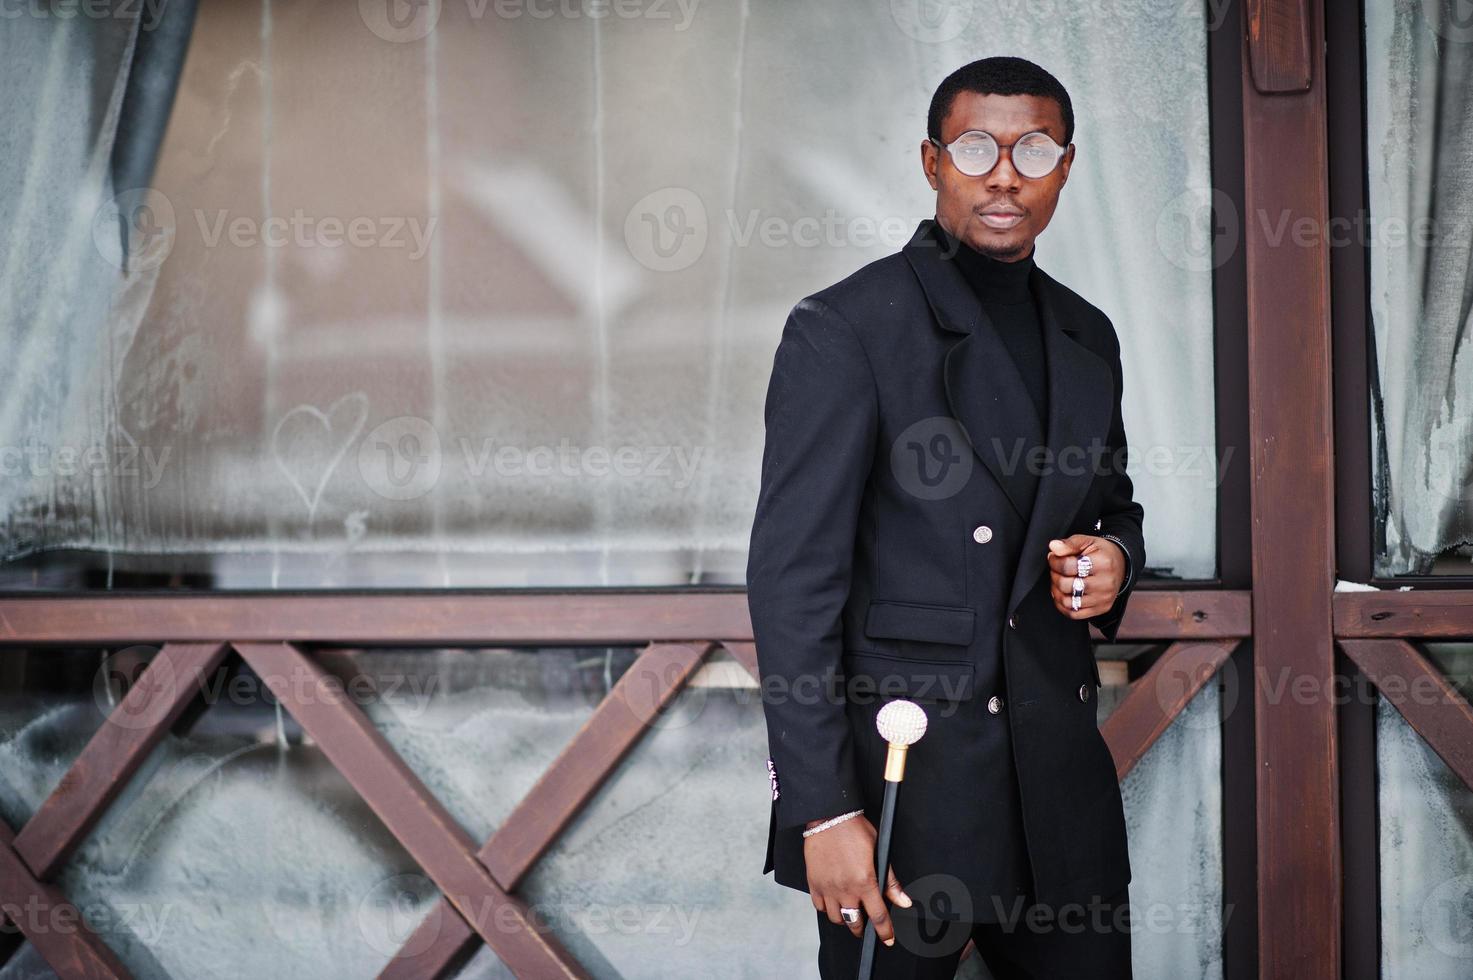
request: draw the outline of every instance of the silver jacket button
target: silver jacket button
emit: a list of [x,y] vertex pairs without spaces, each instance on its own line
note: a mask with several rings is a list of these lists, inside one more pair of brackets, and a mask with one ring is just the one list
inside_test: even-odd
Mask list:
[[977,543],[982,544],[988,543],[993,538],[993,531],[988,525],[980,525],[974,529],[972,536]]
[[1089,695],[1088,686],[1084,684],[1081,684],[1078,690],[1078,695],[1081,702],[1087,702],[1089,699]]
[[990,697],[987,703],[987,708],[990,713],[996,715],[1001,711],[1002,705],[1002,699],[995,695]]
[[1016,630],[1017,628],[1017,619],[1016,614],[1008,616],[1007,624],[1010,628]]
[[1098,531],[1102,529],[1102,518],[1097,518],[1094,525],[1094,530]]

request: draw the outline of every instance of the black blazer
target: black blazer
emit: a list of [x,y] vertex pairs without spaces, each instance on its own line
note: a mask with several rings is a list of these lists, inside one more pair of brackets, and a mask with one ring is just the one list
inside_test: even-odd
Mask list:
[[[929,712],[929,733],[912,749],[897,811],[891,859],[902,884],[937,872],[958,878],[975,902],[1028,890],[1037,901],[1055,903],[1115,893],[1130,880],[1122,802],[1112,757],[1097,727],[1095,697],[1100,683],[1086,623],[1060,615],[1049,596],[1047,541],[1074,533],[1111,534],[1127,551],[1131,574],[1111,610],[1091,620],[1112,640],[1145,557],[1141,508],[1126,472],[1119,342],[1107,315],[1036,267],[1030,281],[1043,326],[1049,388],[1049,418],[1041,421],[1005,345],[956,266],[940,257],[933,220],[928,218],[902,250],[797,303],[776,350],[765,406],[766,440],[747,570],[748,599],[762,681],[774,796],[766,867],[783,884],[806,890],[800,831],[804,823],[864,807],[878,824],[885,749],[873,722],[886,698],[910,697]],[[1030,461],[1015,454],[1038,445],[1051,451]]]

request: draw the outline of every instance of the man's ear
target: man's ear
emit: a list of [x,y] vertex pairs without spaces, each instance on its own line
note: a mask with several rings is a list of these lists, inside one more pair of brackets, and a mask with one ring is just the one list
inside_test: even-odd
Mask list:
[[1067,182],[1069,170],[1072,164],[1075,154],[1075,145],[1071,142],[1068,146],[1065,154],[1061,162],[1061,180],[1060,184],[1061,188]]
[[938,191],[937,170],[939,154],[934,144],[929,139],[921,141],[920,147],[923,171],[932,189]]

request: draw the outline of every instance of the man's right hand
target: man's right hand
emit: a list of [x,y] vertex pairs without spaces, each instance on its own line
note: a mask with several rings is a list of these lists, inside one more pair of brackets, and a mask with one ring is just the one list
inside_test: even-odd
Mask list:
[[[862,908],[874,926],[879,939],[889,946],[894,944],[893,926],[876,878],[875,863],[876,831],[864,815],[859,815],[804,839],[804,853],[810,897],[816,909],[825,914],[833,924],[845,924],[840,915],[840,908]],[[888,869],[885,897],[904,909],[913,903],[901,888],[892,868]],[[856,937],[862,936],[864,924],[862,920],[847,926]],[[823,821],[811,821],[808,828],[815,826]]]

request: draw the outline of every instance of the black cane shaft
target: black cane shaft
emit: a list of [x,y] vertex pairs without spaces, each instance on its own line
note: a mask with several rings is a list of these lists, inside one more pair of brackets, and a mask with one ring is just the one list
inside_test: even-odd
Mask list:
[[[888,876],[889,856],[895,809],[900,783],[886,780],[885,792],[876,848],[876,864],[877,878],[883,901]],[[871,980],[877,935],[871,919],[867,918],[857,980]]]

